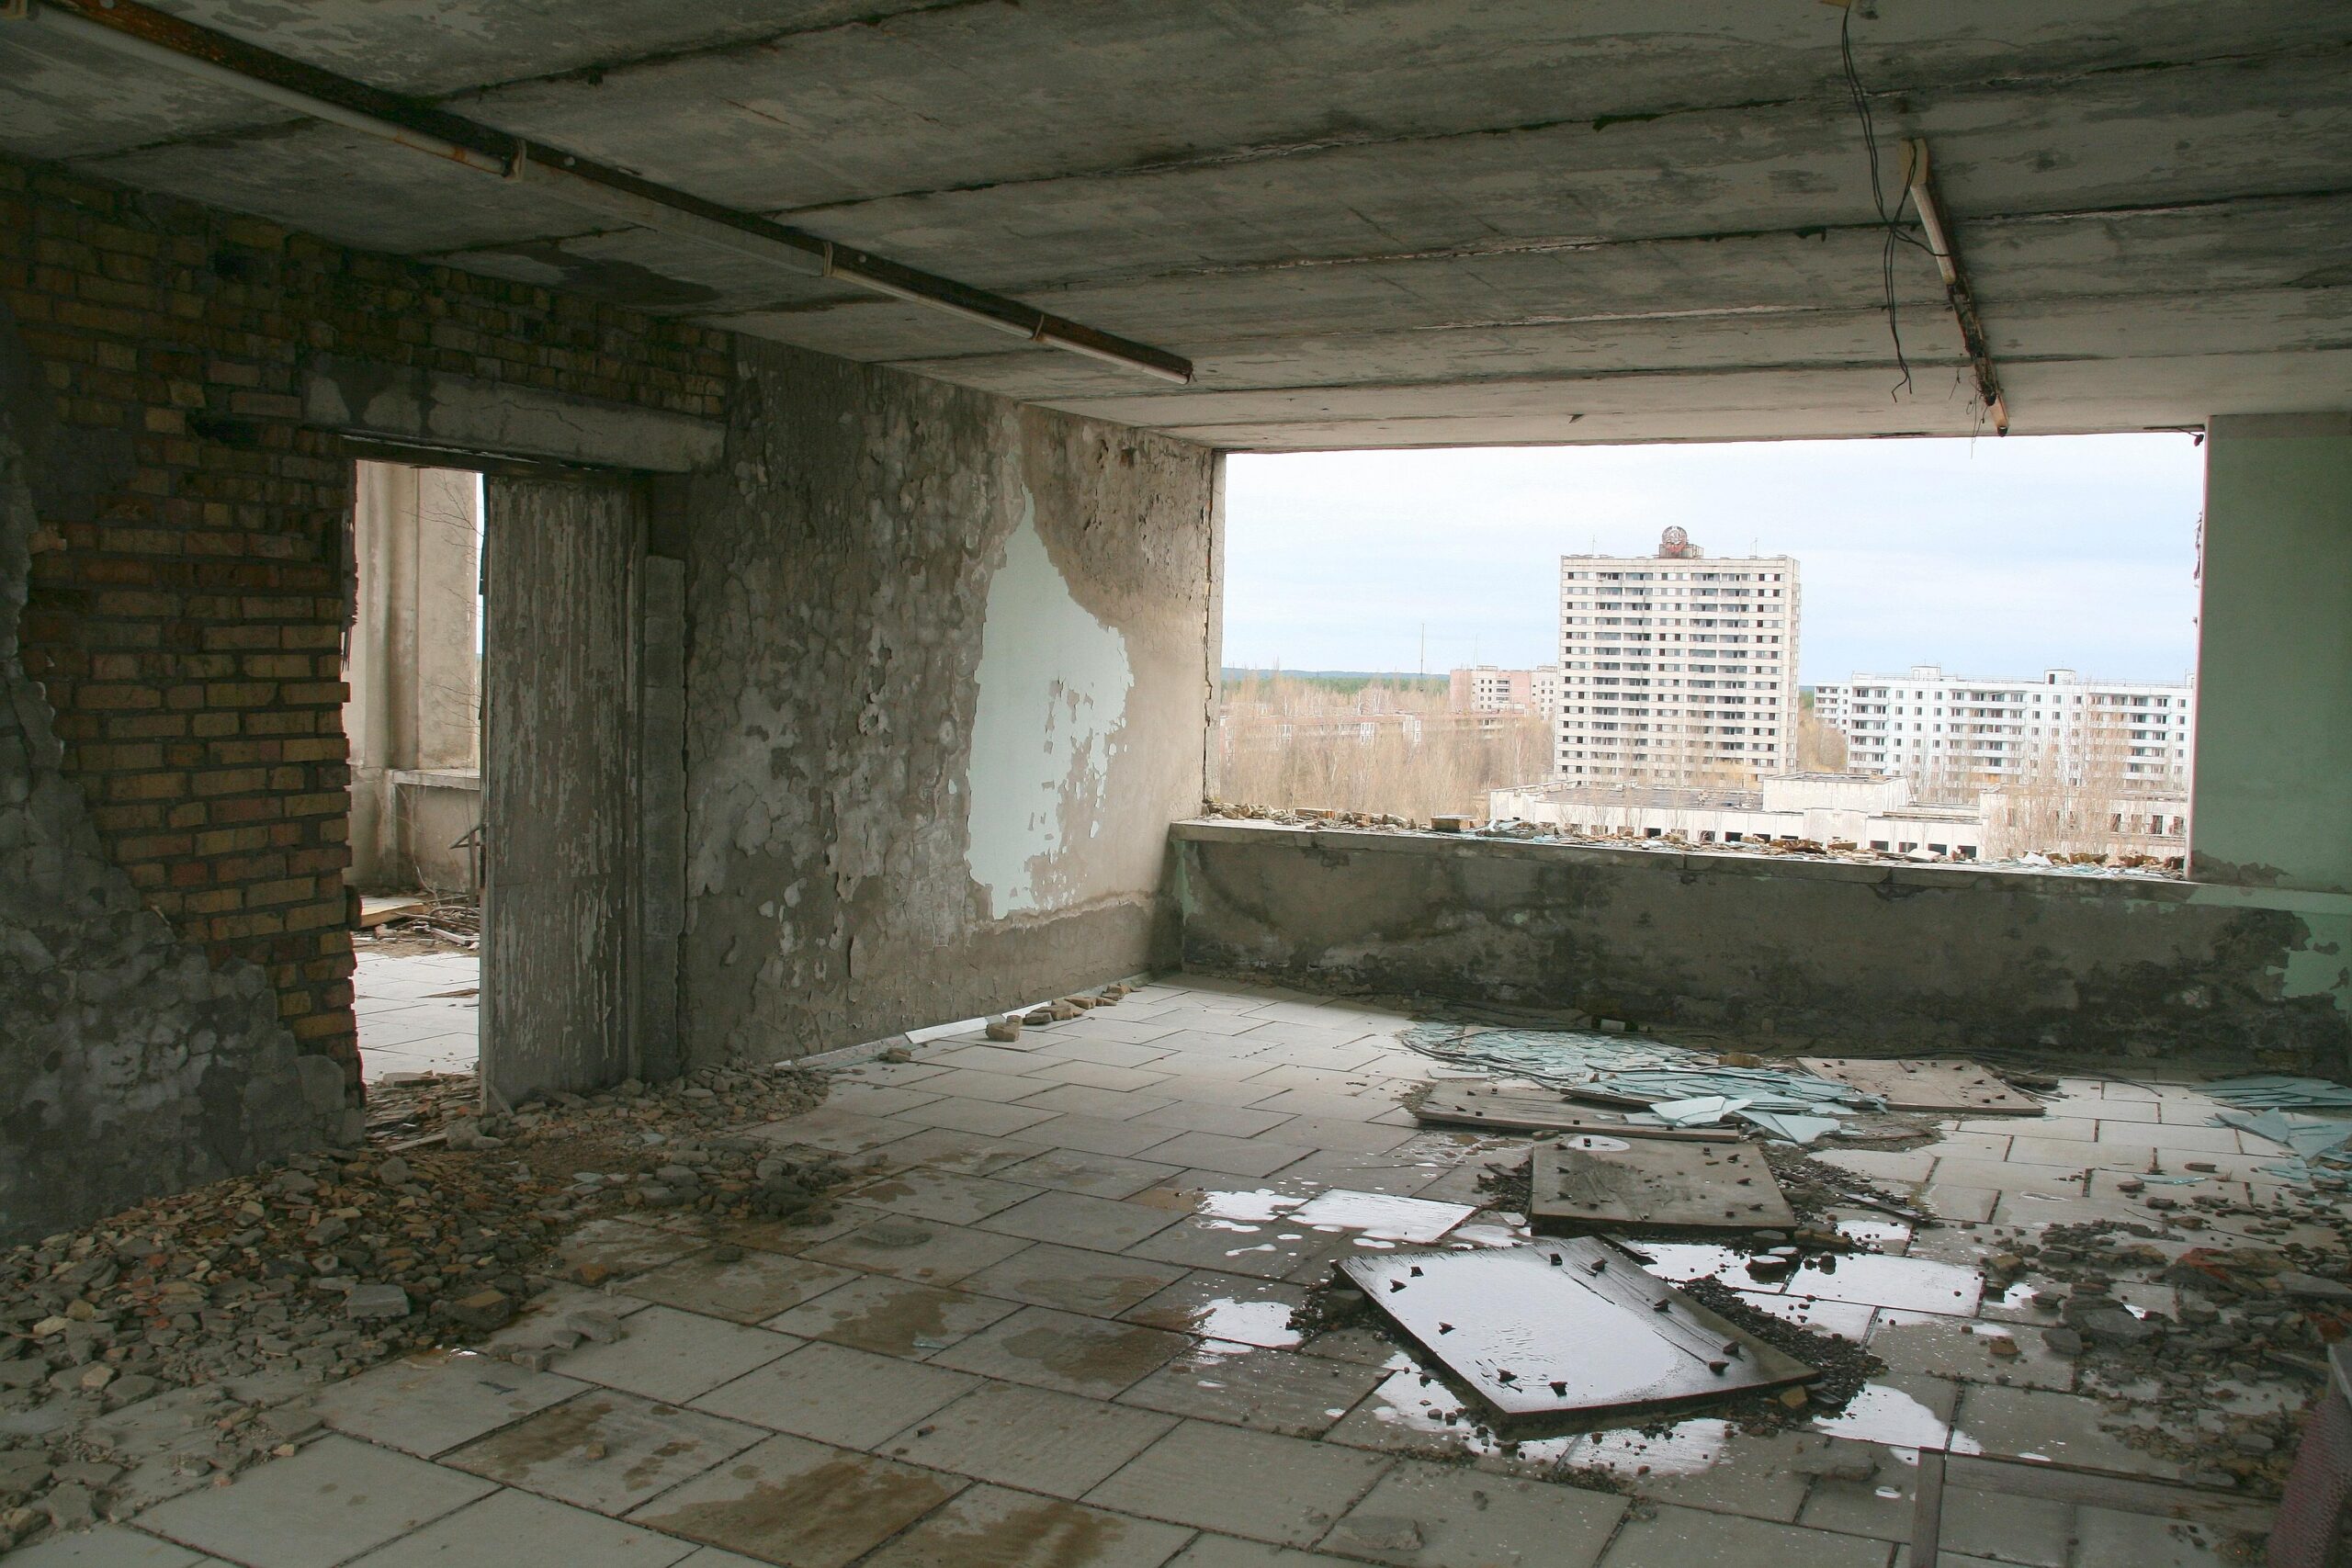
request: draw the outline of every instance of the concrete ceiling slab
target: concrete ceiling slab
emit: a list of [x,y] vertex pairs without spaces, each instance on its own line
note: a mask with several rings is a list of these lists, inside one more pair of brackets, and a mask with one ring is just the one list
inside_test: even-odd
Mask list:
[[[1954,330],[1928,256],[1897,249],[1895,301],[1916,387],[1890,400],[1894,373],[1864,141],[1839,69],[1837,9],[1804,3],[1627,0],[1244,5],[1229,0],[719,0],[697,8],[615,0],[165,0],[164,9],[291,57],[1192,356],[1196,385],[1174,389],[827,280],[582,213],[546,196],[0,23],[0,149],[297,225],[341,242],[548,285],[1233,446],[1891,434],[1975,428]],[[2335,0],[2088,0],[2065,7],[2004,0],[1957,7],[1884,0],[1851,23],[1890,183],[1896,138],[1925,136],[2020,431],[2180,426],[2220,409],[2352,404],[2343,355],[2352,271],[2352,13]]]

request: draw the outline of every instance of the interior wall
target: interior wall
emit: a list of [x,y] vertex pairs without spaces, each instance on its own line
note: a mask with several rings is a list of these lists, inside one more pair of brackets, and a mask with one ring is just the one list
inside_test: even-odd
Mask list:
[[725,472],[695,481],[688,529],[688,919],[684,955],[687,1058],[785,1057],[999,1009],[1170,960],[1175,933],[1164,895],[1167,822],[1193,812],[1202,794],[1205,695],[1213,689],[1211,589],[1219,460],[1210,450],[786,347],[743,343]]
[[2202,560],[2192,869],[2201,880],[2352,893],[2352,412],[2217,416],[2209,430]]

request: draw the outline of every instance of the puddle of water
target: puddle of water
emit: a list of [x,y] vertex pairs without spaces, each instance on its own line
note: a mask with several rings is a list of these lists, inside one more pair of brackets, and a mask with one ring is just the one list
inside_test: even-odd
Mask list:
[[1359,1230],[1374,1238],[1419,1243],[1432,1243],[1476,1213],[1476,1207],[1342,1189],[1329,1189],[1285,1216],[1290,1222],[1321,1228]]
[[1307,1200],[1262,1189],[1245,1192],[1205,1190],[1193,1194],[1195,1212],[1213,1219],[1238,1222],[1268,1223],[1302,1205]]
[[1954,1428],[1915,1397],[1890,1385],[1866,1384],[1840,1412],[1813,1418],[1814,1428],[1829,1436],[1882,1444],[1897,1450],[1905,1462],[1915,1462],[1919,1448],[1947,1448],[1956,1453],[1982,1453],[1981,1443]]
[[1976,1311],[1983,1290],[1983,1279],[1974,1269],[1927,1260],[1867,1254],[1844,1256],[1827,1255],[1807,1258],[1779,1288],[1782,1293],[1905,1310],[1969,1316]]
[[1883,1249],[1905,1245],[1914,1237],[1913,1226],[1889,1219],[1849,1218],[1838,1221],[1835,1227],[1840,1236],[1857,1245],[1878,1247]]
[[1363,1410],[1382,1425],[1404,1433],[1442,1439],[1467,1454],[1483,1457],[1512,1456],[1523,1461],[1553,1461],[1565,1457],[1585,1438],[1575,1435],[1515,1441],[1502,1438],[1478,1418],[1445,1384],[1400,1356],[1396,1359],[1402,1367],[1372,1391]]
[[1713,1279],[1736,1289],[1776,1293],[1782,1288],[1779,1280],[1754,1278],[1747,1269],[1749,1255],[1723,1246],[1693,1243],[1657,1243],[1646,1241],[1637,1244],[1637,1253],[1648,1260],[1642,1265],[1653,1276],[1677,1284],[1701,1279]]
[[1728,1457],[1732,1440],[1731,1424],[1725,1420],[1702,1417],[1679,1421],[1659,1432],[1623,1427],[1591,1434],[1571,1457],[1571,1464],[1602,1470],[1629,1478],[1644,1475],[1687,1476],[1704,1472]]
[[1447,1235],[1447,1242],[1482,1247],[1498,1247],[1525,1245],[1530,1239],[1530,1233],[1524,1229],[1488,1224],[1459,1225]]

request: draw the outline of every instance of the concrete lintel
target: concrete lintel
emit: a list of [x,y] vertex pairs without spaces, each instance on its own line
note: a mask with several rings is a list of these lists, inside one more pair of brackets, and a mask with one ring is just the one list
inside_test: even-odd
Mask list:
[[1709,875],[1878,884],[1951,889],[1988,887],[2041,896],[2138,899],[2166,904],[2225,905],[2301,913],[2352,917],[2352,896],[2261,886],[2192,883],[2169,879],[2074,874],[2010,867],[1865,863],[1723,852],[1674,852],[1419,832],[1380,832],[1360,829],[1313,829],[1236,820],[1190,820],[1171,825],[1176,841],[1247,842],[1272,839],[1300,847],[1320,846],[1351,853],[1517,858],[1557,857],[1603,864],[1684,870]]
[[311,425],[354,435],[490,457],[527,458],[648,472],[690,472],[716,465],[724,446],[724,425],[717,421],[439,372],[323,356],[314,361],[304,389],[304,419]]
[[2352,437],[2352,412],[2319,412],[2220,414],[2208,420],[2208,435],[2266,439],[2327,437]]

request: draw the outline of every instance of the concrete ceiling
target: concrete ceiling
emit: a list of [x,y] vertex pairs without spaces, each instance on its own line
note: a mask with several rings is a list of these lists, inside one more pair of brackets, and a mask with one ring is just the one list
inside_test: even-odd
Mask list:
[[[1864,142],[1838,67],[1838,9],[1813,0],[157,0],[162,9],[317,66],[1190,356],[1196,383],[1176,388],[697,243],[590,219],[544,195],[0,21],[0,147],[379,249],[549,285],[1237,449],[1971,433],[1980,415],[1931,259],[1899,246],[1894,297],[1914,387],[1891,396],[1895,378]],[[1894,139],[1925,136],[2019,434],[2190,426],[2216,412],[2352,407],[2352,9],[2338,0],[1875,0],[1852,24],[1893,185]]]

